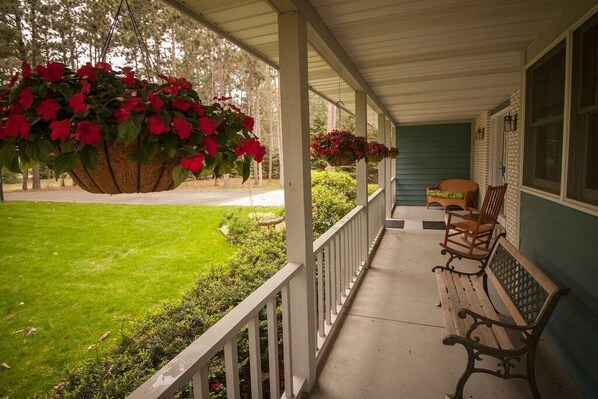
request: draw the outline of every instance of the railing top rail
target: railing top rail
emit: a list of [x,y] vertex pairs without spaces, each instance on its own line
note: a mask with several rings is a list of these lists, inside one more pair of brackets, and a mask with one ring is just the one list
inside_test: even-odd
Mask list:
[[314,241],[313,246],[313,253],[315,254],[319,252],[344,226],[360,212],[366,208],[362,205],[359,205],[354,208],[346,215],[342,218],[334,225],[323,234]]
[[369,202],[373,201],[376,197],[380,195],[384,192],[384,188],[378,188],[376,191],[371,194],[368,198],[368,202]]
[[171,397],[179,389],[187,384],[200,369],[204,365],[230,340],[235,337],[239,330],[253,317],[302,269],[302,264],[289,263],[268,280],[205,332],[196,340],[126,398],[133,399],[154,399]]
[[392,177],[391,178],[391,182],[393,182],[397,180],[397,178],[398,177],[394,176]]

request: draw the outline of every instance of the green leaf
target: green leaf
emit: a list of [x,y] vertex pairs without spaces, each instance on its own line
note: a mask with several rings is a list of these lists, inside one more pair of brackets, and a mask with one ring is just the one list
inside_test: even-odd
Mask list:
[[184,168],[180,164],[174,167],[172,172],[175,185],[176,186],[180,185],[183,182],[187,179],[188,175],[188,170]]
[[31,158],[37,161],[48,163],[51,158],[52,153],[54,150],[54,146],[50,140],[44,139],[39,139],[41,140],[34,141],[30,147],[30,154]]
[[22,152],[19,156],[19,160],[18,164],[20,170],[26,170],[31,168],[35,166],[38,162],[34,160],[29,157],[26,152]]
[[99,161],[99,154],[96,148],[89,145],[87,145],[82,148],[79,156],[82,163],[85,167],[91,170],[95,170]]
[[245,156],[246,159],[244,159],[243,164],[242,176],[243,178],[243,184],[249,178],[250,174],[250,160]]
[[67,172],[71,171],[76,168],[77,164],[77,158],[75,152],[69,152],[67,153],[63,153],[56,157],[53,163],[52,167],[56,174],[57,175]]
[[0,150],[0,165],[2,165],[15,174],[20,172],[18,161],[16,154],[16,148],[15,144],[10,143],[5,143]]
[[137,123],[134,119],[130,119],[125,121],[118,126],[118,138],[122,139],[126,145],[130,144],[133,140],[137,138],[141,130],[141,124]]
[[152,142],[144,142],[139,145],[134,151],[130,157],[135,161],[141,163],[150,163],[155,157],[158,152],[159,148],[158,143]]
[[57,91],[63,95],[65,99],[69,99],[73,96],[74,92],[72,88],[70,86],[66,85],[56,84],[52,84],[52,88]]
[[172,158],[175,156],[178,148],[178,140],[175,136],[171,135],[166,135],[163,142],[164,149],[168,156]]

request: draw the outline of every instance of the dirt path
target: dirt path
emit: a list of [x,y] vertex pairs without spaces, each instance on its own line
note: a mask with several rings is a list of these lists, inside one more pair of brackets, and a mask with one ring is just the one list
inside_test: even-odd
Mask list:
[[284,190],[244,189],[228,189],[204,191],[186,190],[176,190],[156,193],[138,194],[120,194],[116,195],[102,194],[91,194],[77,188],[69,188],[63,190],[29,191],[5,193],[5,201],[39,201],[62,202],[93,203],[128,204],[167,205],[227,205],[250,206],[282,206],[284,202]]

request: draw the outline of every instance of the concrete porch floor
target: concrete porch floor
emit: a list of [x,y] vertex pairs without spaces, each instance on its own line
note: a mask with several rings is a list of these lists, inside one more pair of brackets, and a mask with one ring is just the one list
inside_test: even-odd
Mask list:
[[[423,207],[396,207],[393,218],[405,220],[405,229],[388,229],[355,297],[346,314],[346,318],[330,351],[313,391],[307,397],[311,399],[357,399],[444,398],[445,393],[452,393],[459,377],[465,368],[467,356],[462,346],[444,346],[441,341],[445,334],[442,310],[434,305],[439,301],[436,283],[431,267],[446,263],[438,244],[443,236],[443,231],[422,229],[422,220],[444,220],[444,212]],[[536,358],[537,385],[543,398],[585,398],[555,352],[546,341],[541,341]],[[526,381],[518,379],[504,380],[493,376],[477,373],[470,378],[465,388],[465,398],[504,398],[515,399],[532,397]],[[493,368],[497,362],[486,363]]]

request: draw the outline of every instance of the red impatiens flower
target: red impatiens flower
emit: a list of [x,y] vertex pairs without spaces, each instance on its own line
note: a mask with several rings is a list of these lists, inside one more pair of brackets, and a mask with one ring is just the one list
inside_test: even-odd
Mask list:
[[162,99],[157,96],[153,93],[149,92],[151,93],[148,93],[147,100],[150,104],[154,112],[160,112],[160,111],[164,105],[164,103]]
[[22,106],[23,110],[26,110],[30,108],[33,102],[33,96],[30,88],[28,87],[27,87],[20,92],[18,98],[18,103]]
[[63,73],[65,69],[65,66],[59,63],[54,62],[50,62],[45,67],[41,65],[36,68],[36,72],[40,75],[43,81],[48,82],[54,82],[56,83],[61,81]]
[[238,157],[244,154],[249,156],[253,156],[256,162],[262,162],[263,157],[266,153],[266,148],[260,145],[260,142],[254,138],[249,139],[243,139],[237,146],[235,150],[235,155]]
[[113,116],[115,117],[117,124],[120,124],[127,120],[131,119],[130,111],[126,109],[123,107],[117,109],[113,112]]
[[109,63],[101,62],[97,62],[95,67],[98,69],[102,70],[106,72],[110,72],[112,69],[111,65]]
[[192,127],[186,119],[182,117],[175,117],[173,121],[173,126],[176,132],[180,139],[185,139],[190,137],[192,129]]
[[88,80],[86,79],[82,79],[81,81],[80,79],[81,89],[81,93],[86,94],[84,95],[89,95],[90,91],[91,91],[91,87]]
[[143,111],[143,103],[140,98],[136,97],[132,97],[127,100],[127,102],[122,106],[127,110],[132,110],[138,113],[142,111]]
[[13,87],[19,76],[19,72],[16,72],[11,78],[9,82],[8,87],[9,89]]
[[3,125],[2,127],[2,123],[0,120],[0,140],[3,140],[7,138],[8,137],[8,133],[6,128]]
[[215,122],[211,119],[207,117],[202,117],[199,122],[199,128],[208,135],[210,135],[214,134],[216,130],[216,126]]
[[87,145],[96,143],[102,140],[100,133],[100,127],[92,122],[84,120],[84,121],[79,122],[77,126],[75,138],[83,143]]
[[218,144],[216,140],[214,138],[210,137],[205,137],[203,141],[203,144],[207,153],[210,155],[215,156],[218,152]]
[[68,119],[59,121],[57,120],[51,122],[49,126],[52,131],[51,136],[51,140],[66,139],[70,136],[71,132],[71,121]]
[[167,132],[170,130],[169,128],[164,122],[160,116],[156,115],[153,115],[147,118],[147,120],[148,128],[149,132],[156,135],[160,135],[165,132]]
[[22,138],[26,139],[28,138],[31,127],[26,118],[20,114],[15,113],[11,113],[9,116],[5,126],[7,136],[16,136],[20,135]]
[[210,383],[210,387],[213,391],[214,390],[218,389],[221,385],[220,381],[217,378]]
[[205,112],[205,108],[201,105],[193,102],[191,106],[193,110],[199,116],[197,117],[201,117],[205,116],[206,110]]
[[61,105],[53,100],[48,98],[41,101],[39,105],[36,109],[36,113],[41,116],[42,120],[47,121],[55,120],[57,116],[57,112],[61,107]]
[[76,74],[78,77],[83,78],[87,78],[91,80],[95,80],[97,76],[97,71],[90,62],[87,62],[84,66],[80,67]]
[[203,154],[198,154],[191,157],[181,159],[180,164],[186,169],[194,173],[197,172],[203,168],[204,156]]
[[251,131],[253,131],[254,125],[254,118],[253,118],[249,116],[245,116],[245,117],[242,123],[242,128]]
[[131,88],[137,88],[137,84],[134,77],[134,73],[131,68],[132,67],[125,67],[121,69],[125,72],[125,77],[120,78],[120,81],[124,84]]
[[179,98],[176,98],[172,100],[172,107],[174,108],[185,112],[188,111],[191,106],[191,102],[187,100]]
[[22,80],[25,80],[30,76],[31,72],[31,65],[25,60],[23,60],[22,63]]
[[73,95],[69,100],[69,104],[72,108],[75,113],[84,112],[87,108],[87,106],[84,101],[85,97],[85,94],[81,93],[80,93]]

